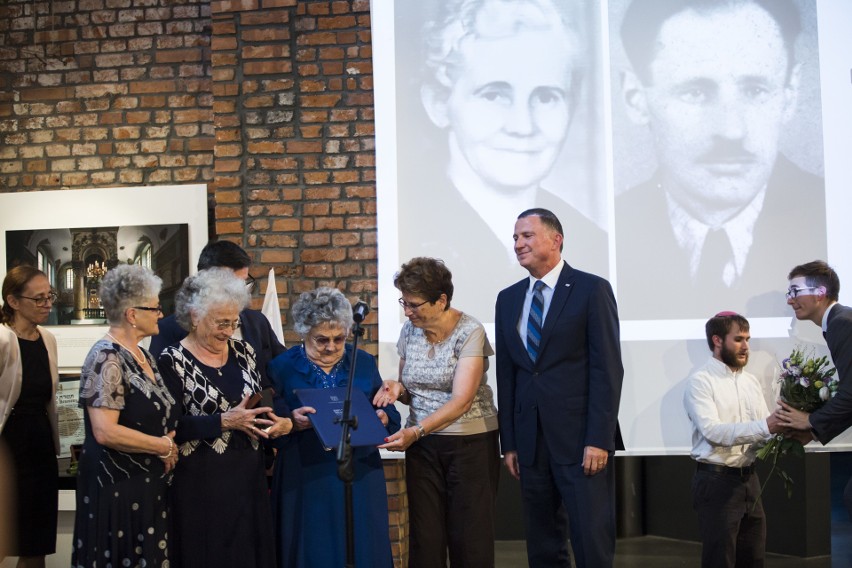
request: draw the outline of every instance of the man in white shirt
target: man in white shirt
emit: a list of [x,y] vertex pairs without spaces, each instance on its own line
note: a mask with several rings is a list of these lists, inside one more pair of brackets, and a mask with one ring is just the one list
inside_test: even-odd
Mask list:
[[702,544],[702,567],[709,568],[742,566],[759,567],[764,566],[766,526],[762,504],[757,501],[760,490],[760,483],[753,466],[756,450],[782,429],[778,418],[770,414],[761,386],[756,377],[744,370],[749,358],[749,322],[742,316],[733,312],[722,312],[706,321],[706,336],[712,355],[706,364],[689,377],[684,396],[684,406],[692,424],[692,456],[698,463],[692,486],[694,508],[698,516]]

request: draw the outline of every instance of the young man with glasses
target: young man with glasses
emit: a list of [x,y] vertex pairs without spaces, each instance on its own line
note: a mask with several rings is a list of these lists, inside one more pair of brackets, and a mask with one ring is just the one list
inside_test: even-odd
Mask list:
[[[794,267],[788,275],[789,285],[786,303],[793,309],[797,320],[808,320],[821,327],[840,381],[840,386],[836,396],[832,398],[820,409],[810,414],[797,410],[783,402],[779,402],[780,406],[776,413],[782,425],[800,431],[796,436],[803,444],[815,439],[825,445],[852,425],[852,353],[852,308],[838,304],[840,284],[838,275],[826,262],[818,260]],[[852,519],[852,478],[844,491],[844,502]]]
[[[267,364],[275,357],[286,349],[277,339],[268,320],[260,311],[246,308],[239,314],[239,324],[233,327],[234,331],[233,337],[244,340],[254,348],[256,354],[257,366],[264,381],[267,381]],[[199,271],[211,268],[220,267],[231,269],[237,277],[244,280],[249,291],[254,287],[255,279],[248,274],[252,259],[241,247],[229,241],[217,241],[208,243],[202,250],[197,265]],[[187,331],[180,327],[173,314],[159,321],[159,334],[152,337],[150,351],[155,358],[168,346],[177,343],[187,336]]]

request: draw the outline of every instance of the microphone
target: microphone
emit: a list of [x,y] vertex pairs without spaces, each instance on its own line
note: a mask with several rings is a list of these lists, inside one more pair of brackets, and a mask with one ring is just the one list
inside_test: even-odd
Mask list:
[[361,323],[369,313],[370,309],[368,304],[364,302],[359,300],[353,308],[353,320],[357,323]]

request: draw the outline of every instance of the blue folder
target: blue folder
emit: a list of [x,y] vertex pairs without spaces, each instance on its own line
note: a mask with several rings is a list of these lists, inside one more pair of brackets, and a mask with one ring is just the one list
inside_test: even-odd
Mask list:
[[[342,417],[347,387],[324,389],[295,389],[294,393],[303,406],[309,406],[316,409],[316,413],[308,416],[325,450],[337,449],[340,441],[342,425],[334,421]],[[384,443],[388,433],[363,391],[353,389],[350,407],[350,414],[358,417],[358,428],[354,430],[350,429],[352,447],[376,446]]]

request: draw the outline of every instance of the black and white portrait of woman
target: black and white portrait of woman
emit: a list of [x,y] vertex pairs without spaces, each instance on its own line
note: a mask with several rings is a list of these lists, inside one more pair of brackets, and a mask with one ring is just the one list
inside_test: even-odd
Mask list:
[[566,235],[564,257],[574,267],[605,276],[608,270],[604,185],[601,92],[598,49],[599,5],[595,2],[554,2],[550,0],[430,0],[414,2],[394,2],[398,225],[400,260],[424,255],[443,259],[453,273],[457,300],[483,321],[491,321],[497,292],[523,275],[514,256],[512,233],[517,214],[531,207],[548,207],[562,220]]

